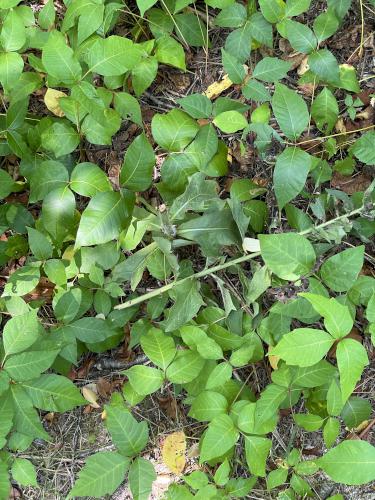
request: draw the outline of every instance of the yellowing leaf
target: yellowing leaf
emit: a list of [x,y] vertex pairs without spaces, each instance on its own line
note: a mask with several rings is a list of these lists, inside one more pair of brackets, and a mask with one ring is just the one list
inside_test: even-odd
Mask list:
[[221,81],[218,81],[213,83],[208,87],[204,93],[204,95],[210,99],[214,99],[220,95],[222,93],[229,88],[230,88],[233,83],[230,79],[228,75],[225,75]]
[[86,386],[82,387],[81,391],[83,396],[90,404],[93,408],[100,408],[100,405],[97,403],[98,395],[94,390],[95,384],[89,384]]
[[162,458],[164,463],[173,473],[178,474],[182,473],[185,465],[186,438],[184,432],[176,432],[167,436],[163,444],[162,451]]
[[280,357],[271,354],[273,349],[272,345],[271,347],[270,345],[268,351],[268,356],[269,362],[273,370],[277,370],[278,368],[278,362],[280,361]]
[[65,115],[59,104],[59,99],[62,97],[67,97],[67,94],[58,90],[52,89],[53,88],[48,88],[44,97],[44,101],[47,108],[50,111],[55,115],[59,117],[63,117]]

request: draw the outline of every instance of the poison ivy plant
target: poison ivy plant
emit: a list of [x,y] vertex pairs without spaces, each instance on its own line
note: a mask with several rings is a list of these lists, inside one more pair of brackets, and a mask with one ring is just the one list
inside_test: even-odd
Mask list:
[[[156,444],[142,411],[145,398],[167,392],[180,413],[199,423],[198,470],[181,477],[181,484],[171,484],[165,498],[244,498],[262,481],[279,499],[311,496],[309,477],[321,469],[335,482],[357,485],[374,481],[374,447],[362,440],[342,439],[345,427],[356,433],[370,417],[371,405],[357,389],[369,361],[367,346],[375,343],[375,280],[371,272],[371,243],[374,236],[374,183],[367,182],[368,169],[375,165],[373,125],[358,127],[360,83],[353,66],[339,61],[340,53],[330,50],[330,39],[340,28],[353,2],[331,0],[313,20],[310,0],[250,0],[245,4],[224,0],[206,0],[204,6],[188,1],[138,0],[133,7],[114,0],[70,0],[58,6],[51,0],[34,8],[15,0],[0,1],[1,156],[0,189],[1,338],[0,343],[0,498],[8,499],[13,482],[22,487],[38,487],[34,461],[21,455],[36,441],[52,441],[40,418],[43,412],[66,412],[93,402],[82,397],[77,381],[70,380],[85,353],[100,360],[103,352],[115,356],[118,347],[130,357],[147,360],[118,370],[124,381],[105,406],[102,417],[115,451],[102,451],[88,457],[67,497],[111,495],[126,480],[135,499],[148,499],[156,476],[149,447]],[[165,64],[176,73],[195,70],[192,47],[202,47],[209,62],[216,28],[228,28],[221,52],[223,82],[173,100],[177,105],[165,111],[164,103],[146,90],[166,76]],[[321,432],[327,451],[314,460],[305,460],[292,435],[287,451],[278,457],[271,439],[285,411],[292,413],[294,424],[306,432]],[[250,385],[249,372],[257,374],[260,362],[269,377]],[[294,56],[308,65],[297,78]],[[273,48],[291,45],[293,57]],[[349,189],[341,187],[339,175],[348,177]],[[146,99],[156,112],[144,108]],[[244,469],[238,478],[237,463]]]

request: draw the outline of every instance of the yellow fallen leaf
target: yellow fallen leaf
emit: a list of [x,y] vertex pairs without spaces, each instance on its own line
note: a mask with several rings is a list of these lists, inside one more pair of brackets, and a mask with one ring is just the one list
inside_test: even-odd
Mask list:
[[276,356],[271,354],[273,349],[273,347],[271,346],[269,346],[268,351],[268,356],[269,362],[273,370],[277,370],[278,368],[278,362],[280,361],[280,357]]
[[48,88],[45,94],[44,99],[45,104],[48,110],[52,112],[55,116],[61,117],[65,116],[65,114],[61,108],[60,109],[59,100],[62,97],[67,97],[67,94],[58,90],[50,88]]
[[233,83],[230,79],[228,75],[226,74],[221,81],[219,81],[215,82],[210,85],[209,86],[203,94],[210,99],[214,99],[217,97],[226,90],[231,87]]
[[164,463],[173,473],[178,474],[182,473],[185,465],[186,438],[184,432],[181,431],[170,434],[165,440],[162,447],[162,458]]
[[92,386],[95,384],[89,384],[89,385],[82,387],[81,390],[83,397],[89,402],[92,407],[96,408],[100,408],[100,405],[97,403],[98,395],[96,392],[95,393]]

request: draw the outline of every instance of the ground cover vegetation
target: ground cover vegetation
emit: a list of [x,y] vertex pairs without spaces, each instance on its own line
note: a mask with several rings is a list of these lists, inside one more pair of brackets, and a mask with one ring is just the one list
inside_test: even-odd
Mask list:
[[[134,499],[149,499],[156,476],[151,450],[158,441],[147,404],[163,400],[165,418],[163,460],[177,478],[163,495],[168,500],[251,498],[328,498],[316,490],[316,481],[358,486],[375,481],[375,440],[372,432],[373,362],[375,356],[374,177],[375,154],[373,65],[375,5],[373,1],[235,0],[136,0],[135,4],[112,0],[75,0],[32,2],[0,0],[1,167],[0,192],[1,337],[0,342],[0,499],[16,498],[23,490],[27,498],[113,497],[115,490],[126,481]],[[55,420],[73,411],[85,419],[96,413],[113,443],[79,461],[73,483],[54,493],[46,491],[34,447],[53,447]],[[311,435],[318,441],[312,453],[304,446]],[[164,94],[157,91],[166,74],[169,82]],[[337,489],[330,500],[344,498]],[[280,438],[284,421],[288,428]]]

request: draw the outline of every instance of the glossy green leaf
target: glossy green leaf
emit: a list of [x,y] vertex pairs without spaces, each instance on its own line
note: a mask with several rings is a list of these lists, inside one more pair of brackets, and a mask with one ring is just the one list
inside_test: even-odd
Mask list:
[[286,204],[297,196],[301,192],[305,185],[311,166],[311,156],[301,149],[289,147],[284,150],[278,157],[276,163],[273,176],[274,188],[276,196],[280,209],[284,208]]
[[201,446],[200,462],[208,461],[221,456],[231,449],[237,441],[239,436],[239,433],[234,426],[232,419],[227,415],[224,414],[217,417],[211,421],[203,438]]
[[216,116],[213,122],[220,130],[226,133],[234,133],[241,130],[247,126],[247,120],[242,114],[237,111],[226,111]]
[[163,374],[160,370],[146,366],[138,365],[139,366],[134,366],[123,372],[127,377],[132,387],[138,394],[142,395],[146,395],[151,394],[155,392],[162,386],[164,379]]
[[91,197],[100,192],[108,191],[112,190],[108,177],[105,175],[104,171],[94,164],[89,162],[85,162],[76,165],[72,172],[70,182],[70,186],[73,191],[82,196]]
[[86,246],[98,244],[103,244],[118,237],[119,233],[129,224],[133,205],[133,198],[127,195],[123,196],[117,192],[109,192],[104,192],[98,193],[92,198],[87,207],[82,214],[76,238],[76,247]]
[[23,486],[37,486],[36,472],[35,467],[28,459],[20,458],[16,458],[13,463],[11,471],[13,479],[19,484]]
[[281,129],[287,137],[289,139],[296,140],[308,126],[309,116],[307,105],[301,97],[283,84],[278,83],[277,82],[272,100],[272,107],[276,118]]
[[304,367],[311,366],[320,361],[327,353],[335,341],[329,334],[323,331],[310,328],[299,328],[289,333],[285,334],[280,341],[272,351],[272,355],[277,356],[286,361],[286,364]]
[[133,457],[142,451],[146,445],[148,440],[148,427],[146,421],[138,422],[132,415],[129,410],[124,407],[118,407],[110,404],[106,409],[107,416],[106,420],[106,424],[114,443],[121,454],[127,457]]
[[369,362],[366,350],[361,343],[352,339],[348,338],[340,341],[337,346],[336,353],[337,363],[340,375],[340,384],[343,402],[346,402],[353,391],[358,381],[359,381],[365,366],[367,366]]
[[129,147],[126,153],[120,175],[120,181],[122,186],[132,191],[145,191],[150,185],[152,181],[152,175],[155,162],[155,157],[153,150],[144,133],[143,133],[134,140]]
[[164,115],[156,114],[152,120],[152,131],[155,141],[163,148],[169,151],[180,151],[188,145],[193,140],[199,129],[198,124],[189,115],[178,109],[175,109]]
[[345,250],[331,257],[324,262],[320,269],[320,275],[324,283],[331,289],[337,292],[343,292],[349,290],[356,280],[364,262],[364,246],[358,246],[358,247]]
[[287,73],[291,68],[291,64],[288,62],[277,58],[269,57],[264,57],[255,67],[253,73],[253,77],[266,82],[274,82],[279,80],[285,77]]
[[152,489],[152,483],[156,480],[157,476],[153,465],[150,461],[140,457],[137,457],[132,463],[130,467],[129,472],[128,478],[130,489],[132,493],[134,500],[148,500]]
[[314,249],[308,240],[301,235],[290,233],[285,234],[263,235],[258,236],[260,241],[262,258],[271,271],[281,278],[287,280],[293,280],[297,279],[302,275],[306,274],[311,270],[315,263],[316,258]]
[[95,498],[100,498],[107,494],[112,494],[124,480],[125,476],[130,464],[130,460],[116,452],[107,452],[103,451],[95,454],[87,458],[85,465],[81,470],[78,478],[73,488],[69,493],[68,498],[73,498],[77,496],[92,496]]
[[325,455],[317,460],[318,464],[331,479],[337,482],[350,485],[359,485],[367,483],[375,479],[375,447],[365,441],[357,440],[345,440],[336,447],[327,452]]

